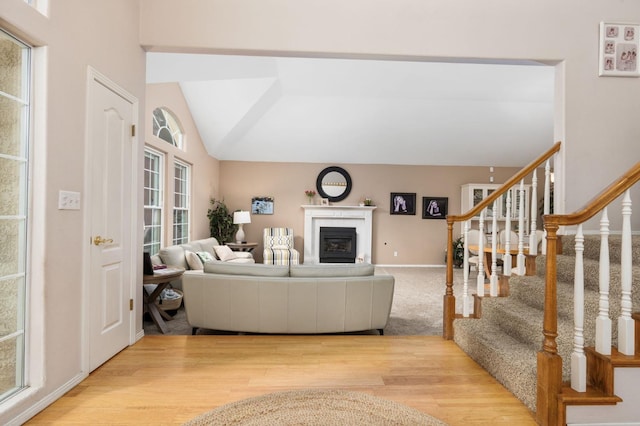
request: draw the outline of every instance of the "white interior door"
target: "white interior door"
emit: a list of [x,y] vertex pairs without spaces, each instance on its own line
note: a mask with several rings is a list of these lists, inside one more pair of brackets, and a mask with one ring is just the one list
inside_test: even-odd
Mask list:
[[115,91],[117,87],[107,87],[104,82],[92,76],[89,83],[88,162],[90,166],[88,173],[91,182],[87,196],[90,222],[90,266],[88,288],[88,305],[86,309],[89,326],[89,364],[92,371],[129,344],[132,317],[130,309],[130,302],[135,275],[132,271],[132,248],[135,243],[132,232],[134,213],[132,202],[132,178],[133,145],[132,128],[134,120],[134,104]]

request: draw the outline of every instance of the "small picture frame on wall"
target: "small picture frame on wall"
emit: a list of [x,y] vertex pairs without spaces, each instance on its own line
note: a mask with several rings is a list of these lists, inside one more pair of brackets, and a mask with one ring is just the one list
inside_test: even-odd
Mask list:
[[609,76],[640,77],[640,72],[637,55],[640,48],[640,24],[620,23],[610,23],[600,22],[599,70],[599,76]]
[[423,197],[422,200],[423,207],[422,218],[425,219],[446,219],[448,211],[448,197]]
[[251,213],[258,215],[268,215],[273,214],[274,210],[274,202],[273,197],[265,196],[259,197],[253,197],[251,205]]
[[416,193],[411,193],[392,192],[390,195],[390,215],[416,215]]

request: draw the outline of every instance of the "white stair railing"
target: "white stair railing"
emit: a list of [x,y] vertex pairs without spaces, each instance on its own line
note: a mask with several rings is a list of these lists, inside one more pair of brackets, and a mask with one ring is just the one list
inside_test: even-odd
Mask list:
[[607,207],[604,207],[600,223],[600,239],[601,237],[599,264],[599,312],[596,321],[596,339],[595,343],[596,351],[607,356],[611,354],[612,334],[612,323],[609,314],[609,295],[610,277],[609,273],[610,267],[609,244],[609,223],[607,211]]
[[529,234],[529,255],[537,255],[537,251],[538,241],[536,232],[537,228],[538,205],[537,200],[537,184],[538,180],[537,175],[537,170],[534,170],[532,176],[531,193],[531,197],[530,220],[531,222]]
[[466,318],[470,316],[471,304],[471,298],[468,287],[469,279],[469,257],[468,236],[470,225],[470,221],[464,221],[463,242],[463,291],[462,298],[463,308],[462,306],[463,316]]
[[485,210],[480,212],[479,228],[478,251],[478,266],[477,283],[476,290],[479,297],[484,297],[484,256],[484,224]]
[[497,247],[498,243],[497,238],[497,213],[498,200],[495,200],[493,204],[493,213],[494,211],[492,222],[492,239],[491,243],[492,247],[492,260],[490,282],[490,296],[495,297],[498,295],[498,288],[497,265]]
[[517,200],[518,204],[519,221],[518,236],[518,244],[517,267],[517,274],[523,276],[521,275],[525,275],[525,266],[524,243],[524,211],[526,207],[525,203],[525,199],[524,180],[521,180],[520,183],[519,196]]
[[634,355],[634,321],[631,316],[632,312],[631,290],[632,286],[632,253],[631,230],[631,220],[632,206],[629,189],[627,190],[623,198],[622,205],[622,236],[621,259],[621,314],[618,320],[618,349],[622,354],[629,355]]
[[512,243],[516,243],[511,241],[511,218],[512,206],[511,191],[507,191],[505,195],[506,199],[505,230],[505,241],[504,243],[505,255],[503,259],[503,274],[509,276],[511,275],[513,266],[512,265],[512,257],[510,253],[511,245]]
[[586,392],[586,357],[584,351],[584,263],[583,259],[584,247],[584,238],[581,224],[579,224],[575,239],[575,254],[574,297],[574,328],[573,351],[571,355],[571,388],[579,392]]

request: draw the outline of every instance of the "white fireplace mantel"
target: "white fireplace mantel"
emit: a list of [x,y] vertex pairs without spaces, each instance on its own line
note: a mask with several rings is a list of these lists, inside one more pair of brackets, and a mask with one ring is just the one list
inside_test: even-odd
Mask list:
[[304,264],[319,264],[319,233],[320,227],[351,227],[356,228],[356,245],[357,251],[356,262],[362,262],[371,263],[372,251],[372,223],[373,211],[377,206],[334,206],[312,205],[302,205],[305,212],[304,231]]

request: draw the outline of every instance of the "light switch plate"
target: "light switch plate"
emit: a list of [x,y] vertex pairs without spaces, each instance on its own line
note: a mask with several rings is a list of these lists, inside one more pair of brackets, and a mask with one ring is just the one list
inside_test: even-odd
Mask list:
[[60,190],[59,193],[59,197],[58,208],[61,210],[80,210],[80,193],[76,192]]

